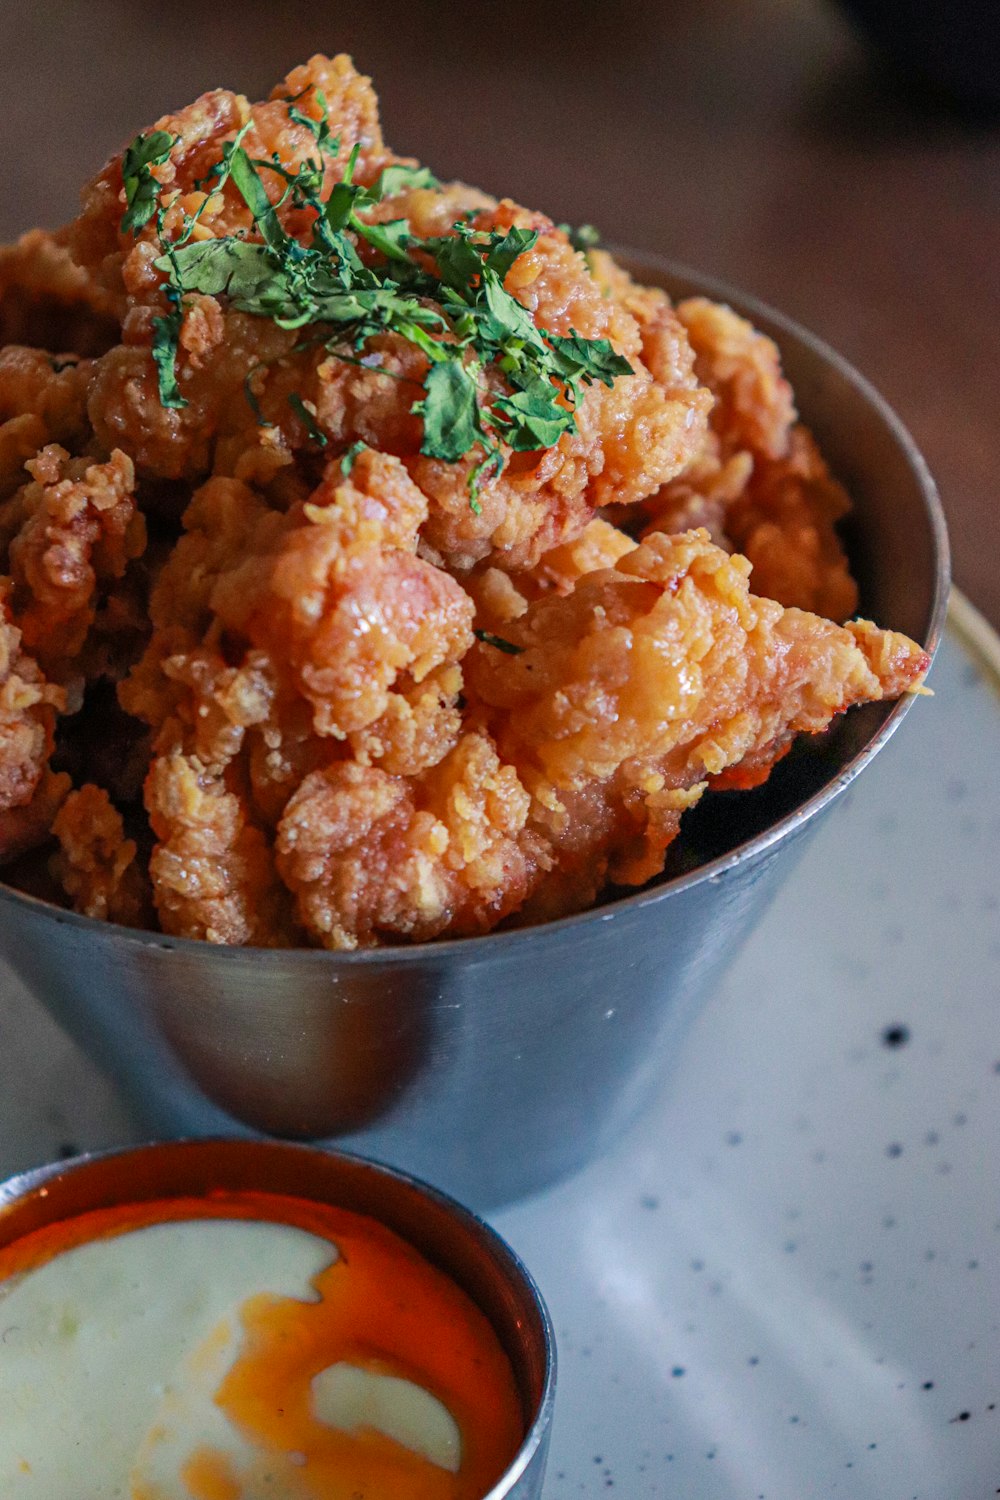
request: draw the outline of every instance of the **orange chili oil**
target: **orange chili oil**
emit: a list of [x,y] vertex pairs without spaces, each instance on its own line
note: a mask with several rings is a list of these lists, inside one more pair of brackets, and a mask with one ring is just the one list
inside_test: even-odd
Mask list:
[[[131,1203],[97,1210],[34,1231],[0,1251],[0,1281],[29,1272],[73,1247],[171,1221],[217,1219],[279,1222],[310,1232],[334,1244],[338,1257],[312,1280],[318,1300],[308,1302],[261,1292],[241,1305],[243,1336],[239,1354],[215,1392],[214,1401],[258,1453],[295,1457],[302,1495],[319,1500],[482,1500],[512,1461],[524,1437],[524,1419],[512,1368],[489,1321],[465,1293],[400,1237],[371,1217],[308,1200],[277,1194],[241,1191]],[[449,1409],[461,1432],[461,1466],[455,1475],[376,1430],[339,1431],[311,1414],[311,1380],[321,1371],[340,1360],[369,1371],[407,1379],[431,1393]],[[193,1500],[242,1500],[243,1489],[226,1456],[205,1447],[191,1453],[181,1477]]]

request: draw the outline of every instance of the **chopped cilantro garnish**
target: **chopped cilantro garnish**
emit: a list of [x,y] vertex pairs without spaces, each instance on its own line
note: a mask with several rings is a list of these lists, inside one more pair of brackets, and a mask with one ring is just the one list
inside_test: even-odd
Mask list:
[[288,113],[291,120],[307,129],[312,133],[319,149],[334,152],[338,149],[339,140],[333,136],[330,127],[326,99],[323,91],[316,89],[314,97],[321,110],[321,115],[318,120],[306,115],[295,107],[298,98],[303,98],[303,93],[294,100],[290,100]]
[[157,369],[160,400],[163,407],[178,409],[185,407],[188,403],[179,390],[176,371],[176,355],[182,319],[182,313],[175,309],[164,316],[153,318],[152,356]]
[[122,175],[127,207],[120,226],[122,232],[134,234],[148,222],[156,210],[160,185],[152,175],[151,168],[166,163],[176,139],[166,131],[158,130],[147,136],[139,134],[124,151],[122,159]]
[[321,447],[325,447],[328,442],[327,435],[317,426],[314,414],[308,408],[300,395],[293,393],[288,396],[288,404],[305,426],[310,437],[314,441]]
[[455,358],[433,362],[424,382],[425,397],[413,405],[412,411],[424,418],[424,438],[422,449],[428,456],[455,463],[469,452],[482,437],[481,418],[477,386],[472,367]]
[[[548,333],[503,284],[516,260],[536,245],[537,230],[480,231],[468,217],[453,224],[453,233],[421,240],[403,218],[372,224],[362,216],[384,200],[413,189],[439,185],[426,167],[386,166],[370,188],[353,181],[360,148],[353,148],[337,183],[323,196],[329,159],[341,142],[332,134],[322,93],[316,91],[312,101],[322,112],[316,119],[289,100],[289,117],[313,136],[318,154],[291,171],[277,159],[252,159],[242,144],[248,125],[223,147],[222,158],[199,185],[214,193],[231,183],[248,208],[258,240],[235,234],[201,241],[190,239],[197,215],[173,241],[165,237],[163,209],[157,219],[163,253],[154,264],[163,275],[170,312],[154,321],[153,353],[163,405],[182,406],[175,361],[186,294],[225,296],[231,307],[290,329],[319,328],[317,342],[338,359],[368,365],[365,344],[378,333],[395,332],[423,351],[429,363],[422,394],[410,409],[423,419],[422,453],[452,464],[473,456],[468,482],[471,506],[478,512],[480,485],[504,467],[501,443],[518,452],[549,449],[574,427],[583,387],[599,381],[609,386],[632,367],[606,340]],[[165,160],[174,142],[164,131],[135,141],[123,161],[129,209],[126,219],[134,232],[156,212],[159,187],[149,168]],[[278,212],[285,203],[313,213],[312,243],[304,244],[286,232]],[[315,443],[328,441],[299,395],[288,401]],[[570,235],[579,244],[592,244],[597,237],[587,227]],[[357,253],[360,240],[376,253],[376,263],[367,265]],[[279,181],[277,197],[264,185],[267,172]],[[498,371],[504,384],[483,379],[486,369]],[[341,460],[345,475],[353,462],[353,448]],[[248,397],[260,415],[248,382]]]
[[595,248],[600,242],[600,232],[592,225],[588,224],[573,226],[565,223],[558,226],[561,231],[566,235],[575,250],[584,251]]
[[479,641],[510,655],[516,655],[523,654],[525,648],[518,645],[504,638],[481,629],[475,629],[473,633]]
[[368,445],[362,440],[357,440],[350,446],[342,456],[340,462],[341,473],[345,478],[349,476],[353,469],[356,458]]
[[388,197],[392,197],[408,191],[423,188],[435,188],[441,185],[428,167],[422,166],[416,167],[401,164],[389,166],[383,169],[371,191],[372,201],[377,203]]

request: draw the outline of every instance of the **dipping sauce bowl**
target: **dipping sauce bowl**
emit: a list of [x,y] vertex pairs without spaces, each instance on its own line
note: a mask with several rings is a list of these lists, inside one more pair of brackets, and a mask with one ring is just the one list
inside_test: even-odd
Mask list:
[[271,1493],[278,1500],[537,1500],[541,1490],[553,1403],[556,1357],[549,1317],[529,1274],[497,1234],[459,1205],[411,1178],[352,1157],[272,1142],[205,1140],[141,1147],[39,1168],[0,1186],[0,1487],[5,1500],[73,1500],[81,1494],[120,1494],[135,1500],[240,1500]]

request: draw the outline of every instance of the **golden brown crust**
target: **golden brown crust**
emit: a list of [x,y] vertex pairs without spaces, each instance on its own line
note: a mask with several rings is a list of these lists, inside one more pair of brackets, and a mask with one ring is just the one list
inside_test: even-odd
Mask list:
[[836,527],[851,508],[845,490],[833,479],[808,429],[797,423],[792,391],[782,373],[777,345],[729,308],[695,297],[679,304],[677,311],[695,351],[695,370],[715,396],[709,428],[698,456],[682,475],[666,486],[642,508],[649,521],[645,531],[671,533],[704,525],[718,543],[747,556],[754,566],[754,591],[788,606],[797,606],[843,622],[857,608],[857,592]]
[[78,913],[132,927],[149,927],[153,915],[147,882],[137,862],[136,841],[126,838],[121,817],[105,791],[93,784],[86,784],[65,799],[51,827],[60,847],[50,864],[50,871]]
[[134,469],[126,455],[116,450],[107,464],[89,464],[82,460],[70,460],[65,450],[51,444],[27,465],[34,479],[24,489],[22,503],[25,518],[9,549],[9,565],[13,582],[12,605],[26,649],[32,652],[50,679],[65,683],[76,674],[88,633],[96,618],[100,593],[123,577],[129,562],[141,556],[146,542],[145,522],[134,506]]
[[296,941],[287,912],[287,899],[275,875],[270,849],[262,833],[249,821],[240,797],[193,758],[176,752],[154,759],[147,782],[146,803],[154,832],[160,840],[150,860],[150,873],[160,924],[165,932],[220,944],[288,946]]
[[0,814],[23,807],[31,801],[41,780],[53,747],[55,716],[65,705],[65,694],[61,688],[48,682],[32,657],[23,650],[21,632],[14,623],[11,607],[9,581],[0,579]]
[[[761,782],[798,733],[820,732],[845,707],[911,689],[927,665],[915,644],[863,622],[840,628],[856,597],[834,527],[847,502],[796,415],[774,344],[729,309],[639,286],[603,252],[580,253],[546,216],[459,184],[411,186],[362,211],[373,224],[403,220],[415,238],[530,229],[536,236],[508,267],[503,285],[541,333],[604,340],[632,371],[581,386],[574,424],[548,449],[512,452],[469,489],[480,448],[455,463],[429,456],[419,403],[436,350],[386,330],[349,349],[199,291],[170,302],[158,266],[163,237],[258,237],[254,218],[232,180],[213,193],[211,173],[238,132],[250,156],[293,172],[317,155],[316,134],[289,110],[328,121],[339,142],[317,167],[326,195],[354,159],[355,182],[369,186],[397,158],[383,142],[372,85],[344,58],[311,58],[259,104],[220,89],[156,123],[174,143],[152,172],[162,213],[124,234],[123,157],[115,157],[85,189],[82,213],[63,238],[33,234],[0,254],[0,620],[0,859],[56,835],[52,872],[78,912],[218,943],[352,947],[488,932],[501,923],[538,922],[586,908],[610,882],[636,885],[659,874],[684,812],[711,787]],[[315,219],[273,171],[260,176],[285,233],[309,246]],[[178,404],[164,404],[154,343],[176,312]],[[506,392],[514,362],[477,373],[491,400]],[[373,267],[380,253],[355,233],[357,256]]]
[[73,258],[64,243],[46,231],[34,228],[10,245],[0,247],[0,345],[28,345],[62,355],[91,356],[102,352],[117,340],[118,328],[110,297]]

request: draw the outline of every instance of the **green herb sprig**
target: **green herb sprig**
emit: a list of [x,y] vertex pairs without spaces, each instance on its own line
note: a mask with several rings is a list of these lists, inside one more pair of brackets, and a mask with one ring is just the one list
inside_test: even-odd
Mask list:
[[[472,507],[479,511],[478,490],[486,475],[503,469],[503,444],[517,452],[545,450],[574,428],[583,388],[599,381],[608,386],[633,368],[606,340],[555,334],[541,328],[503,284],[512,266],[539,238],[536,230],[481,231],[465,220],[455,223],[451,234],[427,238],[414,236],[405,218],[370,224],[362,215],[402,191],[439,185],[427,168],[391,165],[367,188],[353,181],[359,150],[356,146],[326,198],[322,191],[329,157],[341,147],[329,124],[325,100],[315,93],[322,117],[313,119],[288,100],[290,119],[313,136],[318,153],[291,171],[277,158],[252,158],[242,143],[249,124],[224,146],[221,160],[199,185],[217,193],[230,182],[246,203],[258,240],[235,234],[197,241],[190,236],[201,212],[185,219],[181,235],[168,239],[152,167],[165,161],[175,141],[163,130],[135,140],[122,159],[127,205],[121,231],[135,233],[156,214],[162,253],[154,264],[163,275],[169,312],[154,321],[153,351],[161,402],[169,408],[186,405],[177,381],[176,360],[185,298],[191,294],[225,296],[233,309],[270,320],[287,329],[320,327],[323,346],[334,356],[354,362],[371,338],[385,332],[397,333],[422,351],[429,363],[422,394],[410,409],[423,420],[422,454],[453,463],[479,452],[468,476]],[[311,243],[304,244],[286,232],[278,213],[285,204],[313,212]],[[289,402],[317,444],[327,440],[299,396]],[[275,203],[266,189],[264,174],[278,177],[282,188]],[[381,259],[366,265],[357,250],[363,240]]]
[[482,629],[475,629],[473,633],[477,640],[509,655],[518,655],[523,654],[525,648],[514,643],[505,638]]
[[161,184],[152,175],[151,167],[162,165],[167,161],[176,138],[161,130],[157,130],[146,136],[139,134],[126,149],[122,159],[122,175],[127,207],[121,223],[122,232],[134,234],[144,226],[155,213]]

